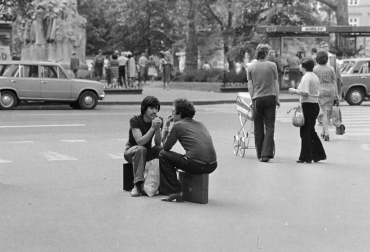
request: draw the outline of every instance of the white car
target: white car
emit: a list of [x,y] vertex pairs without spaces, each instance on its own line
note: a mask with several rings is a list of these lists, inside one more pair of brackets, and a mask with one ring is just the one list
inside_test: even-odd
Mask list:
[[28,61],[0,61],[0,109],[7,110],[12,109],[20,104],[21,101],[37,101],[59,103],[68,103],[72,108],[89,109],[94,109],[97,105],[99,100],[105,99],[104,84],[96,81],[70,78],[65,69],[59,63]]

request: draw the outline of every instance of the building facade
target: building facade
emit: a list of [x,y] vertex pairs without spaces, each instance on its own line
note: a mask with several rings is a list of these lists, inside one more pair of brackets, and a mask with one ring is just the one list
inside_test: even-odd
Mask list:
[[370,26],[370,0],[348,0],[348,7],[349,25],[356,26]]

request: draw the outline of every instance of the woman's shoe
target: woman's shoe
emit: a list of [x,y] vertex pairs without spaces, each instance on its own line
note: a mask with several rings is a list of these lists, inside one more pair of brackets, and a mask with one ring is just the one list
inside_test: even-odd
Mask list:
[[295,162],[300,163],[311,163],[313,161],[308,161],[298,160]]
[[171,194],[168,196],[161,199],[161,201],[172,202],[174,200],[176,200],[176,202],[183,202],[182,193],[182,192],[179,193]]
[[317,163],[317,162],[326,160],[326,156],[325,158],[318,159],[314,159],[314,162]]
[[324,140],[325,134],[323,131],[320,135],[322,139],[323,138]]
[[325,135],[324,140],[325,141],[329,141],[329,135]]

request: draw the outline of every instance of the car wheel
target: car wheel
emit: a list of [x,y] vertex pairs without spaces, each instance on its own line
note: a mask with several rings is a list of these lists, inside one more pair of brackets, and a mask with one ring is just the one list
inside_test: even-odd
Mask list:
[[18,100],[16,96],[13,92],[9,91],[3,91],[1,92],[0,101],[0,108],[3,110],[8,110],[12,109],[18,105]]
[[97,96],[93,92],[89,91],[84,91],[80,96],[78,102],[79,107],[83,109],[93,109],[97,106],[98,100]]
[[362,89],[357,87],[353,87],[355,88],[351,88],[347,93],[346,97],[346,101],[351,105],[359,105],[363,102],[364,98],[364,93]]

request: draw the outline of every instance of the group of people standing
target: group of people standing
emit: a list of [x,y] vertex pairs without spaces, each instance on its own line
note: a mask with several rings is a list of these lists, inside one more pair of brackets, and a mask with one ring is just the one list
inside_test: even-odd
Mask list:
[[[336,60],[335,55],[328,53],[328,43],[324,41],[320,43],[320,50],[315,56],[303,58],[297,62],[300,71],[303,75],[297,88],[300,95],[300,101],[303,112],[305,123],[300,129],[301,145],[301,150],[297,163],[307,163],[318,162],[326,159],[327,157],[321,141],[315,130],[316,121],[321,109],[323,130],[320,135],[324,141],[329,141],[329,133],[328,128],[329,120],[334,104],[338,102],[341,94],[341,81],[340,70]],[[265,44],[259,44],[256,49],[256,60],[247,70],[249,91],[253,102],[255,142],[257,157],[261,162],[268,162],[275,156],[275,144],[274,139],[276,108],[280,106],[279,97],[279,90],[277,65],[272,62],[268,61],[271,49],[269,45]]]
[[146,84],[146,80],[149,79],[152,81],[157,77],[159,72],[162,72],[163,88],[169,90],[169,83],[171,78],[171,74],[173,70],[172,56],[169,51],[165,52],[161,51],[159,57],[151,55],[148,60],[146,53],[142,53],[137,62],[131,52],[121,52],[115,51],[113,55],[109,56],[109,55],[104,56],[102,50],[99,50],[99,54],[95,56],[93,64],[94,68],[94,72],[97,79],[99,81],[105,76],[108,85],[113,83],[113,87],[122,88],[140,88],[142,84]]

